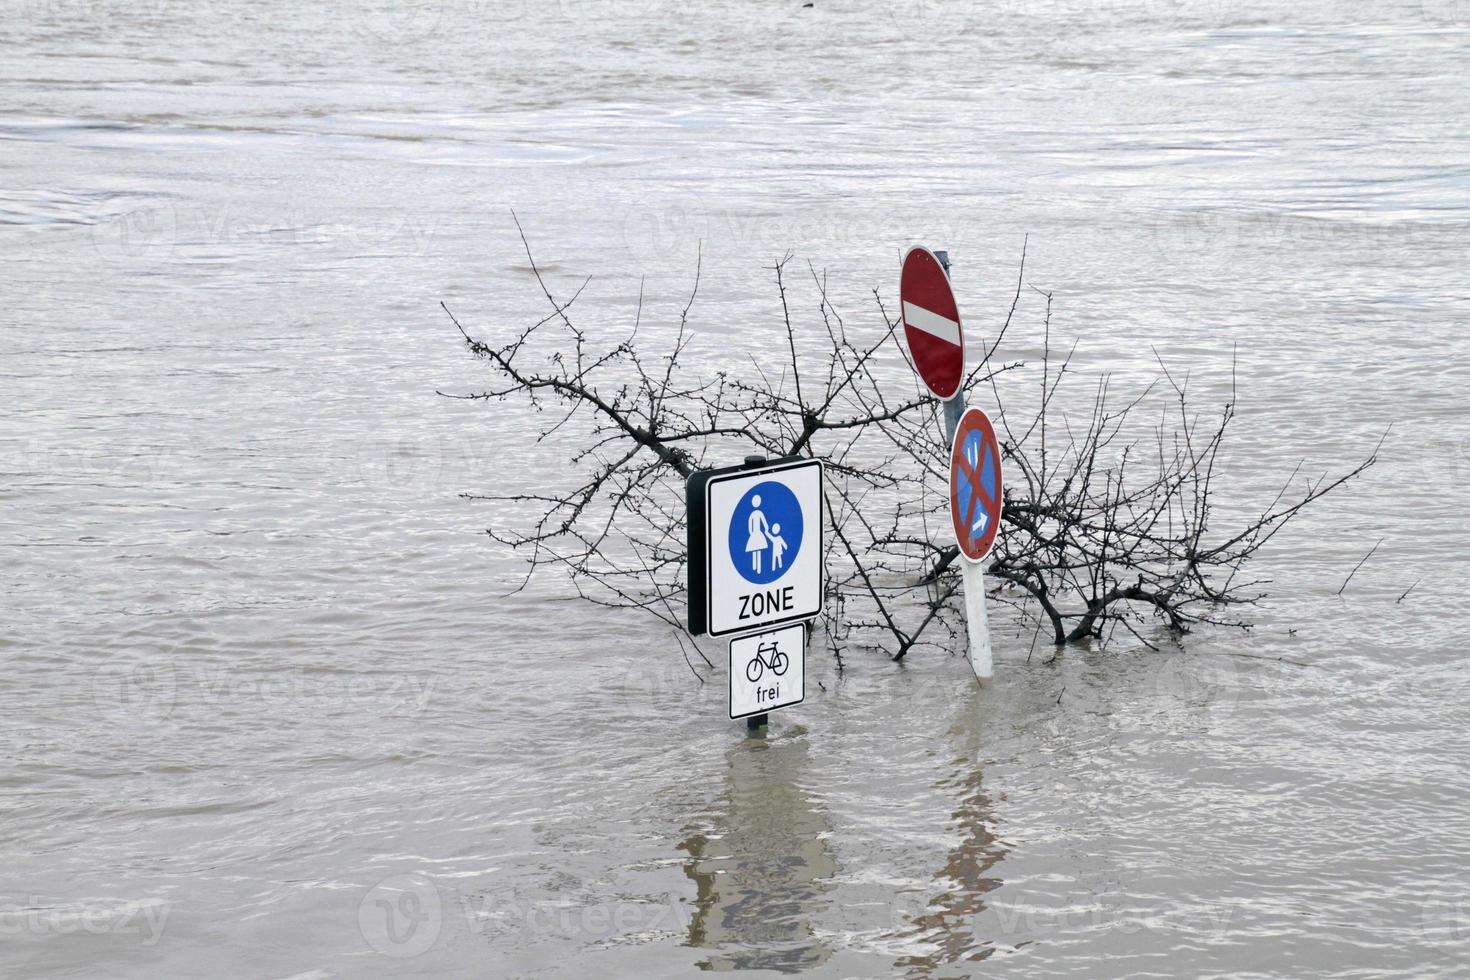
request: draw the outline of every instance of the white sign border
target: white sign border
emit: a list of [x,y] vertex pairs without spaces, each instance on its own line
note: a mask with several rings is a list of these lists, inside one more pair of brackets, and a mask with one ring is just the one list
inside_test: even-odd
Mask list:
[[[704,485],[704,508],[705,552],[704,561],[706,634],[713,638],[733,635],[744,632],[764,632],[796,622],[804,622],[820,615],[825,602],[825,467],[820,459],[809,458],[788,462],[734,470],[711,477]],[[803,611],[781,619],[763,623],[758,626],[741,626],[717,632],[713,628],[714,615],[713,560],[714,548],[717,543],[712,520],[712,488],[719,482],[756,476],[763,476],[812,465],[818,468],[818,527],[817,543],[819,556],[818,561],[817,607],[811,612]]]

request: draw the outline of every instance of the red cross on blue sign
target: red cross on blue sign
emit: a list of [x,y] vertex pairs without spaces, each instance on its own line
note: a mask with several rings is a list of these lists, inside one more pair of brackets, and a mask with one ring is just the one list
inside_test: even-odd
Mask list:
[[973,562],[983,560],[992,550],[1001,515],[1002,481],[999,445],[989,418],[980,408],[969,407],[956,427],[951,453],[950,493],[951,513],[956,539],[962,554]]

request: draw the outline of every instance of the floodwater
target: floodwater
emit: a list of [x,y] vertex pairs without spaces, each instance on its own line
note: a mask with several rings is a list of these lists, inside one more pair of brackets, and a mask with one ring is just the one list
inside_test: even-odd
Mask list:
[[[1176,0],[818,1],[532,0],[224,4],[215,0],[7,0],[0,14],[0,967],[7,976],[686,976],[703,969],[855,976],[1341,975],[1463,976],[1470,968],[1470,519],[1470,357],[1470,8],[1461,0],[1350,4]],[[545,315],[515,232],[514,209],[556,289],[594,277],[578,307],[594,337],[625,329],[643,283],[645,342],[668,340],[702,254],[693,364],[760,363],[778,321],[771,265],[787,251],[823,270],[852,331],[875,327],[871,289],[894,294],[899,250],[915,240],[950,249],[965,321],[982,336],[1005,316],[1026,236],[1028,282],[1053,293],[1053,339],[1078,346],[1078,373],[1141,385],[1160,357],[1188,368],[1206,409],[1224,402],[1234,360],[1240,404],[1221,509],[1259,507],[1300,459],[1311,475],[1348,468],[1393,424],[1379,465],[1274,541],[1259,570],[1273,580],[1252,632],[1202,632],[1156,653],[1123,642],[1048,656],[997,615],[995,684],[977,690],[960,651],[926,650],[895,666],[878,649],[812,653],[808,698],[755,739],[725,719],[723,674],[696,681],[671,638],[636,616],[580,604],[554,575],[507,599],[523,567],[479,531],[527,517],[458,495],[567,485],[577,435],[539,446],[525,405],[439,398],[486,383],[436,303],[493,337]],[[1026,289],[1007,355],[1036,355],[1043,302]],[[817,329],[810,285],[798,297],[802,329]]]

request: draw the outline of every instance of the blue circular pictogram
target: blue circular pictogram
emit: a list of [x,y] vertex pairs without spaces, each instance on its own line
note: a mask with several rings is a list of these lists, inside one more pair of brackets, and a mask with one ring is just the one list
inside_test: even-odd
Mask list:
[[793,492],[781,482],[765,481],[747,491],[736,506],[728,529],[728,543],[730,558],[735,567],[746,580],[756,584],[768,584],[782,577],[793,563],[801,547],[803,535],[803,522],[801,506]]

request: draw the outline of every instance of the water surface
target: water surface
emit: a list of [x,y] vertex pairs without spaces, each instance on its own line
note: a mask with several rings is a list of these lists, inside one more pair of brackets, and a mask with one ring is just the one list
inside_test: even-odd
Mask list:
[[[1466,670],[1470,363],[1460,353],[1470,297],[1470,14],[1462,4],[1152,2],[930,3],[608,0],[227,5],[206,0],[21,0],[0,10],[0,595],[0,868],[0,964],[13,976],[685,976],[698,969],[868,975],[1462,975],[1470,965],[1470,676]],[[779,309],[770,266],[788,251],[822,269],[853,330],[875,325],[870,289],[896,290],[899,249],[915,240],[950,249],[966,323],[982,337],[1005,316],[1026,235],[1028,281],[1053,293],[1053,334],[1083,369],[1142,384],[1159,356],[1189,366],[1207,409],[1237,373],[1241,414],[1222,508],[1259,506],[1300,458],[1314,475],[1352,463],[1394,426],[1371,476],[1279,538],[1263,565],[1273,596],[1250,633],[1202,633],[1157,654],[1123,644],[1047,657],[998,620],[996,684],[976,691],[959,651],[926,652],[897,667],[877,650],[850,652],[844,673],[816,650],[806,699],[755,740],[725,720],[722,677],[698,684],[671,641],[638,618],[578,605],[551,575],[509,599],[522,567],[478,530],[523,517],[457,496],[569,481],[564,444],[536,447],[526,407],[437,398],[484,382],[436,302],[493,336],[545,315],[510,216],[514,208],[558,289],[592,275],[581,316],[597,337],[626,328],[642,283],[648,343],[669,337],[701,261],[694,364],[763,357]],[[1042,306],[1028,290],[1008,355],[1035,356]],[[1343,577],[1381,537],[1383,544],[1339,597]]]

